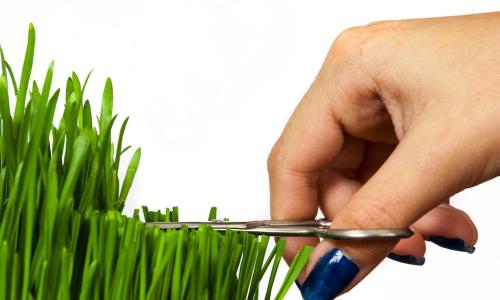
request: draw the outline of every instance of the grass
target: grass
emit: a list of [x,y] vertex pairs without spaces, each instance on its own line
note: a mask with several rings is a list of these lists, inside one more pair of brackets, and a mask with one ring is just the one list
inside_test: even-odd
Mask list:
[[[121,124],[118,138],[115,144],[111,133],[117,117],[113,115],[113,86],[110,78],[105,83],[99,116],[95,121],[89,100],[84,101],[84,92],[90,73],[83,82],[74,72],[67,80],[64,91],[52,88],[54,62],[49,65],[42,86],[30,78],[34,61],[35,29],[30,24],[27,48],[19,84],[1,49],[0,106],[0,275],[0,299],[257,299],[260,295],[269,300],[286,241],[280,239],[269,252],[269,237],[227,230],[223,235],[204,225],[197,230],[162,230],[144,225],[140,218],[140,211],[136,210],[133,217],[123,216],[122,211],[140,161],[141,151],[136,149],[128,163],[123,182],[118,176],[122,154],[132,148],[122,146],[128,117]],[[306,263],[312,249],[304,248],[296,257],[275,297],[281,300]],[[160,211],[149,211],[147,207],[142,207],[143,218],[148,221],[178,221],[179,215],[177,207]],[[62,100],[64,109],[61,119],[56,124],[53,114]],[[258,290],[266,272],[270,274],[265,292]],[[217,213],[215,207],[209,213],[209,220],[217,219]]]

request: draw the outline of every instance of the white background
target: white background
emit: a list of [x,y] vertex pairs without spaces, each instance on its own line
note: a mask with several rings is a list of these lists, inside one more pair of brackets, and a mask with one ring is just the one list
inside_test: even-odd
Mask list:
[[[112,76],[115,89],[115,111],[122,117],[131,116],[126,137],[127,143],[142,147],[143,158],[125,211],[130,213],[134,208],[145,204],[153,208],[179,205],[182,219],[206,219],[210,206],[218,206],[220,215],[236,220],[269,218],[266,156],[294,107],[308,87],[319,68],[329,46],[339,32],[346,28],[378,20],[438,16],[500,10],[500,4],[496,1],[291,1],[87,1],[4,1],[0,6],[0,39],[8,59],[19,74],[26,41],[28,22],[34,22],[37,32],[35,78],[40,80],[51,59],[56,59],[56,83],[61,87],[67,75],[75,69],[82,77],[91,69],[95,70],[87,93],[97,113],[105,77]],[[500,299],[500,284],[496,272],[500,267],[500,247],[498,228],[500,181],[495,180],[457,195],[452,203],[468,211],[481,231],[476,253],[472,255],[445,250],[429,244],[424,267],[414,267],[387,260],[344,299]],[[298,291],[294,286],[287,298],[300,299]]]

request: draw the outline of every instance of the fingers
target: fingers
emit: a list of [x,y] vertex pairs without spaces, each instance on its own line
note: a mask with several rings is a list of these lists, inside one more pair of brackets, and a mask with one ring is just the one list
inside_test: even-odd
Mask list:
[[468,215],[457,209],[448,205],[440,205],[432,210],[420,219],[414,224],[414,228],[417,230],[427,239],[433,236],[441,236],[449,238],[460,238],[469,245],[474,245],[477,241],[478,236],[477,229]]
[[[346,143],[344,133],[371,142],[396,143],[394,130],[402,140],[383,164],[373,175],[365,174],[365,182],[338,213],[332,224],[333,228],[399,228],[409,226],[452,194],[462,189],[470,179],[464,177],[467,173],[467,164],[463,163],[462,157],[468,157],[459,143],[462,139],[455,139],[461,134],[451,130],[441,118],[441,113],[432,116],[437,110],[414,111],[409,125],[409,118],[398,111],[398,105],[390,107],[397,114],[389,116],[386,108],[376,93],[377,87],[373,80],[365,74],[366,68],[355,64],[361,61],[350,56],[353,44],[360,35],[351,35],[351,42],[335,43],[337,55],[330,55],[319,75],[295,111],[271,153],[268,164],[271,194],[271,214],[274,219],[310,219],[315,218],[319,204],[325,210],[329,210],[328,203],[320,203],[318,186],[322,171],[339,162],[350,163],[353,157],[346,156],[347,162],[342,162],[341,150]],[[316,247],[307,270],[309,274],[302,287],[303,296],[307,299],[329,299],[352,287],[369,273],[390,251],[397,243],[385,241],[366,242],[340,241],[333,243],[323,241]],[[342,197],[356,189],[355,182],[350,185],[338,185],[347,189],[336,192]],[[287,258],[305,241],[297,240],[291,251],[286,250]],[[390,117],[395,117],[394,128]]]
[[387,257],[393,260],[403,263],[411,265],[422,266],[425,262],[425,258],[426,246],[424,238],[419,231],[412,227],[412,230],[414,230],[414,235],[407,239],[400,240],[396,245],[391,251]]
[[[404,50],[404,45],[395,37],[397,26],[386,32],[389,40],[373,38],[378,30],[356,29],[347,31],[334,44],[317,78],[297,108],[271,153],[269,161],[272,217],[276,219],[310,219],[315,217],[319,205],[327,213],[336,208],[329,202],[322,201],[323,192],[318,190],[322,172],[331,167],[338,171],[339,181],[331,192],[334,198],[349,199],[335,214],[332,228],[397,228],[408,227],[453,194],[468,186],[474,185],[497,174],[498,166],[488,161],[498,147],[494,139],[483,140],[498,128],[484,123],[484,110],[477,109],[476,102],[469,102],[470,97],[454,93],[454,86],[442,94],[434,88],[436,79],[445,84],[448,77],[441,73],[430,79],[414,75],[429,73],[418,58],[411,61],[418,66],[414,71],[405,59],[393,59],[386,54],[392,49]],[[305,299],[330,299],[351,288],[369,273],[396,245],[396,241],[323,241],[317,245],[307,268],[308,276],[301,287]],[[453,248],[474,241],[477,235],[466,219],[455,211],[448,216],[455,229],[436,230],[424,223],[414,225],[422,228],[410,242],[415,245],[401,243],[399,250],[408,252],[417,245],[423,245],[424,237],[444,247]],[[351,164],[357,164],[358,155],[341,152],[348,143],[343,135],[348,135],[371,142],[395,144],[400,140],[398,145],[382,155],[383,159],[373,165],[360,163],[367,172],[353,175]],[[463,126],[463,111],[478,110],[470,115],[477,119],[470,123],[478,126]],[[467,99],[467,105],[455,105],[460,97]],[[380,48],[386,41],[391,42],[391,48]],[[427,222],[436,222],[437,217],[431,214]],[[421,58],[435,51],[421,51]],[[437,234],[458,236],[451,240]],[[486,110],[492,116],[496,115],[494,110]],[[354,180],[361,178],[362,186]],[[298,241],[295,247],[307,241]],[[396,68],[399,62],[404,68]],[[421,247],[419,255],[426,250]],[[444,209],[440,214],[448,214]]]
[[425,249],[424,240],[430,241],[442,247],[452,250],[473,253],[474,249],[473,245],[477,242],[477,229],[468,215],[462,211],[447,204],[442,204],[426,214],[413,224],[412,228],[417,234],[412,238],[399,241],[397,245],[390,252],[398,256],[391,255],[390,257],[405,263],[420,265],[426,260],[424,259]]
[[[427,212],[438,205],[441,200],[448,197],[451,192],[458,188],[460,177],[456,174],[450,174],[455,168],[456,162],[450,158],[446,148],[438,149],[435,143],[440,140],[428,133],[433,131],[423,126],[407,133],[404,138],[381,167],[353,196],[337,214],[332,224],[332,228],[403,228],[411,225]],[[363,278],[389,253],[396,243],[384,241],[370,242],[337,241],[333,243],[329,241],[323,241],[317,247],[310,260],[310,264],[306,270],[310,273],[302,286],[302,292],[305,299],[330,299],[353,286]],[[433,156],[429,157],[429,149],[433,149]],[[434,128],[433,132],[440,132],[438,128]]]
[[[334,220],[337,213],[341,211],[342,209],[359,189],[362,185],[358,180],[350,178],[336,171],[328,170],[322,173],[319,186],[320,194],[320,208],[327,219]],[[400,241],[392,251],[388,258],[404,263],[416,265],[422,265],[425,261],[424,257],[425,251],[425,241],[418,231],[414,229],[415,233],[411,238]]]
[[476,250],[473,245],[477,242],[478,236],[477,229],[468,215],[462,211],[445,204],[434,209],[428,213],[413,225],[424,236],[426,240],[430,241],[442,247],[452,250],[472,253]]
[[[343,135],[342,128],[331,114],[326,95],[319,88],[312,86],[294,112],[283,133],[273,148],[269,157],[268,166],[270,181],[271,203],[271,215],[273,219],[302,220],[315,218],[318,210],[318,191],[317,186],[320,170],[326,166],[341,149],[343,142]],[[284,257],[289,263],[298,249],[305,244],[315,244],[318,240],[310,239],[288,239]]]
[[[457,251],[472,252],[477,239],[477,230],[471,219],[466,213],[447,204],[443,204],[433,209],[418,220],[411,226],[415,233],[411,238],[400,240],[392,250],[388,257],[399,262],[414,265],[423,265],[425,261],[424,257],[426,249],[425,240],[429,240],[433,242],[437,242],[439,246],[445,247]],[[326,170],[322,172],[319,182],[320,207],[326,218],[333,220],[351,198],[357,191],[361,187],[361,183],[356,180],[342,174],[342,168],[341,171],[335,170]]]
[[[270,179],[271,205],[271,215],[273,219],[286,219],[295,220],[315,218],[318,210],[318,179],[321,171],[329,166],[339,154],[344,144],[344,131],[343,124],[359,124],[348,128],[367,136],[359,136],[382,140],[395,140],[393,130],[385,137],[385,129],[391,127],[389,118],[383,104],[379,101],[373,101],[374,83],[362,72],[362,68],[356,68],[350,63],[349,72],[345,74],[341,72],[331,73],[331,69],[342,69],[341,64],[347,64],[344,60],[340,65],[324,67],[294,112],[282,134],[274,146],[268,160],[268,168]],[[348,163],[356,163],[356,155],[350,155],[345,152],[339,156],[339,160],[346,159]],[[369,103],[367,110],[358,110],[360,102]],[[290,261],[292,252],[287,247],[285,260]],[[337,118],[339,114],[349,122],[342,122]],[[359,141],[347,141],[347,143],[359,144]],[[383,130],[378,129],[379,125],[384,123]],[[359,70],[356,75],[352,70]]]
[[334,159],[327,167],[330,169],[346,171],[349,170],[352,176],[350,177],[355,177],[356,173],[363,161],[363,157],[365,156],[367,143],[364,141],[345,134],[344,138],[344,142],[340,150],[337,154]]

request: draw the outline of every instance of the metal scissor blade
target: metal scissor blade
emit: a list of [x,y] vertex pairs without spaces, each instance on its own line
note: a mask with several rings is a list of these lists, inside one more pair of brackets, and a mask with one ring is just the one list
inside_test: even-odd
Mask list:
[[340,240],[382,240],[407,238],[413,235],[413,231],[409,228],[397,229],[329,229],[331,222],[327,220],[288,221],[287,221],[262,220],[264,221],[235,222],[223,221],[193,222],[149,222],[145,224],[148,226],[156,226],[162,229],[178,229],[185,227],[192,229],[198,228],[202,225],[207,225],[217,231],[226,231],[228,228],[234,231],[243,231],[255,234],[260,234],[272,236],[314,236],[322,238]]
[[300,227],[323,228],[329,228],[331,224],[331,221],[323,219],[318,219],[316,220],[294,221],[265,220],[255,221],[221,221],[219,220],[195,222],[197,221],[183,222],[147,222],[146,226],[156,226],[162,229],[179,229],[183,227],[186,227],[190,229],[195,229],[202,225],[208,225],[215,229],[225,229],[229,228],[234,230],[238,229],[243,230],[258,227]]
[[181,229],[182,227],[186,227],[190,229],[196,229],[203,225],[207,225],[216,230],[227,230],[225,229],[239,230],[248,229],[252,227],[258,226],[257,222],[240,222],[218,221],[208,221],[204,222],[147,222],[146,225],[149,226],[154,226],[158,227],[162,229]]

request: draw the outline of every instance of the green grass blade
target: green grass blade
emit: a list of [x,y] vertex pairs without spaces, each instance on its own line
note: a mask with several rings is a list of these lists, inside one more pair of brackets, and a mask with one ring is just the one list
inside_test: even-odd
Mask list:
[[42,91],[42,100],[43,98],[45,102],[48,101],[53,77],[54,61],[52,61],[50,65],[46,74],[46,75]]
[[90,139],[88,135],[81,135],[76,139],[75,144],[73,149],[73,153],[69,170],[65,179],[61,194],[61,201],[65,202],[69,200],[71,194],[74,188],[80,171],[83,165],[87,152],[90,143]]
[[272,268],[265,297],[266,300],[270,298],[272,289],[277,272],[280,263],[282,258],[286,242],[285,239],[279,239],[276,246],[276,251]]
[[0,44],[0,61],[2,73],[1,75],[3,76],[7,76],[7,72],[5,64],[5,59],[2,47],[1,46]]
[[170,288],[171,293],[170,294],[170,299],[180,299],[182,292],[182,272],[184,271],[185,259],[184,253],[185,249],[185,244],[184,246],[185,239],[185,235],[189,232],[186,230],[180,230],[178,234],[177,241],[177,245],[175,257],[174,261],[173,274],[171,279]]
[[179,210],[177,206],[176,206],[172,207],[172,209],[170,219],[171,222],[179,222]]
[[150,220],[148,219],[149,213],[148,207],[146,206],[142,206],[142,210],[145,221],[145,222],[149,222]]
[[40,148],[43,150],[48,150],[49,145],[50,143],[49,139],[50,133],[53,127],[53,125],[52,125],[55,112],[60,91],[58,88],[53,95],[52,95],[48,101],[47,107],[46,111],[45,122],[43,126],[43,130],[41,144]]
[[55,165],[52,160],[52,164],[49,168],[49,176],[47,185],[46,198],[43,203],[42,212],[43,234],[45,239],[46,247],[46,252],[49,253],[52,251],[52,239],[54,227],[56,220],[57,209],[58,203],[58,181],[57,174],[55,169]]
[[19,299],[19,293],[18,295],[19,290],[19,286],[20,268],[20,261],[19,254],[15,252],[14,257],[12,264],[12,270],[10,276],[11,281],[10,282],[10,295],[9,299]]
[[258,246],[257,239],[252,235],[249,239],[247,249],[245,252],[243,263],[240,269],[242,273],[239,278],[238,287],[242,289],[240,289],[239,296],[241,299],[245,299],[248,295],[251,282],[251,278],[257,257],[258,251]]
[[18,88],[16,79],[11,67],[7,61],[4,61],[4,64],[8,72],[10,79],[11,77],[12,85],[16,96],[18,93]]
[[280,300],[284,299],[287,292],[298,277],[304,268],[307,264],[309,258],[314,249],[314,248],[309,246],[305,246],[299,251],[293,260],[283,282],[275,298],[275,299]]
[[106,81],[103,93],[101,106],[100,119],[100,128],[103,129],[107,128],[107,127],[110,122],[112,117],[113,103],[113,87],[112,82],[110,78],[109,77]]
[[14,119],[14,131],[18,127],[22,120],[24,116],[25,102],[29,84],[29,81],[33,64],[34,55],[35,39],[35,32],[33,24],[30,24],[29,27],[28,39],[28,43],[25,55],[19,88],[17,95],[17,100],[15,108]]
[[65,95],[66,97],[66,102],[71,102],[68,100],[70,100],[74,92],[73,82],[71,77],[68,77],[66,83]]
[[274,257],[275,257],[278,245],[279,244],[276,244],[271,251],[266,260],[260,272],[259,280],[261,280],[264,275],[272,262]]
[[9,262],[11,259],[8,246],[7,241],[3,241],[0,246],[0,259],[2,262],[0,265],[0,299],[7,299],[8,288],[7,283],[7,272],[9,264]]
[[95,287],[93,283],[96,279],[99,265],[97,261],[93,261],[90,265],[89,269],[85,271],[85,275],[83,279],[83,283],[82,288],[79,299],[81,300],[92,299],[92,293]]
[[92,127],[92,116],[91,107],[89,101],[85,101],[83,112],[83,127],[86,129],[90,130]]
[[84,81],[84,83],[82,89],[82,94],[83,94],[86,88],[88,82],[90,78],[92,73],[93,73],[93,70],[91,70],[87,75]]
[[122,210],[125,203],[125,200],[130,190],[131,186],[139,165],[141,154],[141,150],[142,149],[138,148],[132,157],[129,164],[123,183],[120,193],[117,209],[120,211]]
[[32,254],[32,246],[34,241],[34,237],[35,213],[35,185],[33,180],[31,180],[32,185],[27,187],[29,189],[28,192],[24,217],[24,245],[22,249],[24,253],[23,262],[24,269],[23,269],[22,298],[26,299],[29,293],[29,288],[30,274]]
[[4,208],[6,200],[6,188],[7,182],[6,184],[7,179],[6,174],[6,167],[3,167],[0,171],[0,219],[3,219]]
[[122,148],[123,138],[127,123],[128,123],[129,118],[127,117],[122,124],[119,135],[117,146],[116,155],[114,164],[113,168],[116,170],[119,170],[120,158],[122,154]]
[[5,146],[5,151],[2,151],[0,158],[2,162],[6,161],[7,165],[9,166],[10,172],[14,172],[16,161],[15,153],[16,154],[14,138],[13,126],[12,119],[10,113],[9,98],[8,93],[7,82],[6,78],[3,74],[0,78],[0,114],[3,126],[2,131],[2,144],[4,148]]
[[46,295],[45,297],[47,285],[47,281],[48,273],[47,275],[48,265],[48,261],[44,261],[42,264],[42,266],[38,290],[37,293],[37,299],[44,300],[42,299],[46,299]]
[[71,78],[72,79],[71,81],[73,85],[73,92],[75,96],[75,100],[79,105],[82,103],[82,99],[83,95],[81,85],[79,78],[75,72],[73,72]]
[[260,280],[260,274],[265,256],[266,248],[267,250],[269,240],[269,236],[262,236],[260,239],[258,246],[258,253],[255,262],[249,293],[247,299],[251,300],[252,299],[253,299],[256,294],[258,290],[258,284]]
[[217,219],[217,207],[211,207],[208,219],[209,221],[213,221]]

